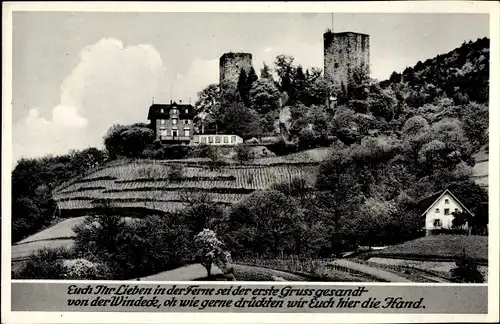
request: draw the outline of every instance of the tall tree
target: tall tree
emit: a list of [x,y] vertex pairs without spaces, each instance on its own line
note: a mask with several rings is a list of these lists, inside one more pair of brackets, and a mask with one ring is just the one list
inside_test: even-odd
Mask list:
[[239,77],[237,84],[238,93],[242,101],[247,107],[249,106],[248,95],[248,79],[246,71],[242,68],[240,72]]
[[261,70],[260,78],[263,79],[267,79],[270,81],[274,82],[271,69],[270,68],[264,61],[263,63],[263,67]]
[[275,70],[279,78],[278,87],[280,91],[284,91],[290,94],[292,89],[293,79],[295,72],[295,66],[293,65],[294,57],[281,54],[277,56],[274,63],[275,65]]

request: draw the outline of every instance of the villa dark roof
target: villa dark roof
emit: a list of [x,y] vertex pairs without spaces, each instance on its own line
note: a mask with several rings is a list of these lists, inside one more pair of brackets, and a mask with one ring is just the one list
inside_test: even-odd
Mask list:
[[[179,119],[193,119],[195,115],[194,108],[191,104],[179,104],[175,102],[169,104],[154,104],[150,106],[147,119],[149,120],[160,119],[170,119],[170,110],[173,108],[177,108],[179,112]],[[162,114],[161,109],[164,109]],[[185,112],[187,108],[187,113]]]

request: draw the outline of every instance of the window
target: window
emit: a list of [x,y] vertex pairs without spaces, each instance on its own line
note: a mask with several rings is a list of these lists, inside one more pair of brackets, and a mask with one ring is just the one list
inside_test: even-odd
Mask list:
[[163,115],[164,112],[164,109],[162,108],[161,107],[160,111]]
[[231,136],[231,143],[235,143],[236,141],[236,136]]
[[172,119],[172,125],[176,125],[177,123],[177,119]]
[[178,135],[178,134],[177,130],[172,130],[172,135],[173,137],[177,137]]
[[205,137],[201,137],[201,143],[202,143],[206,144],[207,142],[207,138]]
[[228,136],[224,136],[223,138],[223,142],[225,143],[229,143],[229,139]]
[[216,136],[215,139],[215,143],[221,143],[221,136]]
[[163,119],[161,119],[160,122],[163,126],[165,124],[165,120]]
[[441,227],[442,225],[442,223],[440,219],[434,219],[433,222],[433,226],[436,227]]
[[445,199],[445,204],[449,204],[449,199]]
[[167,130],[165,129],[160,129],[160,135],[163,136],[167,136]]
[[444,209],[444,213],[445,215],[449,215],[450,214],[450,210],[451,209],[448,208]]
[[175,115],[177,114],[177,109],[173,108],[171,111],[172,114]]
[[186,107],[185,112],[185,114],[188,114],[188,109]]
[[190,130],[188,129],[186,130],[184,130],[185,136],[188,137],[190,136]]
[[439,208],[436,208],[435,213],[440,213],[440,212]]
[[213,136],[209,136],[208,139],[208,143],[213,143]]
[[191,120],[187,120],[184,122],[188,125],[192,124],[191,123]]

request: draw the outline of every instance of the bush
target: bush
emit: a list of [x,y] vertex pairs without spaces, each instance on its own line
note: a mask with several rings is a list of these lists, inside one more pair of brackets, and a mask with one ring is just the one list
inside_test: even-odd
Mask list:
[[20,269],[12,273],[12,279],[65,279],[66,271],[62,260],[66,258],[71,258],[71,252],[65,248],[53,249],[43,248],[31,254],[25,265]]
[[182,179],[183,177],[183,169],[182,165],[174,165],[170,167],[168,173],[168,179],[171,181],[178,181]]
[[182,218],[177,215],[150,215],[142,219],[134,219],[125,223],[120,216],[110,215],[100,215],[91,217],[81,226],[74,228],[76,235],[75,244],[75,249],[81,257],[94,263],[106,265],[114,280],[125,280],[147,276],[156,273],[176,268],[191,260],[190,241],[193,236],[189,230],[183,223]]
[[110,271],[107,265],[100,263],[94,263],[89,261],[85,259],[79,258],[81,259],[71,259],[62,261],[62,265],[65,271],[64,276],[65,279],[84,280],[101,280],[110,279],[111,277]]
[[235,151],[236,149],[236,157],[238,161],[242,164],[245,162],[249,161],[253,156],[251,155],[253,155],[250,148],[248,146],[242,145],[237,145]]
[[191,147],[190,151],[189,152],[188,157],[193,158],[210,158],[213,148],[210,146],[206,144],[202,144],[195,146]]
[[282,137],[280,140],[275,143],[271,144],[267,144],[266,146],[270,151],[278,156],[286,155],[289,154],[294,153],[298,151],[298,145],[295,143],[287,143]]
[[464,249],[463,253],[458,258],[456,262],[457,267],[451,270],[452,282],[468,283],[484,283],[484,278],[478,269],[476,264],[474,264],[471,258],[466,254]]

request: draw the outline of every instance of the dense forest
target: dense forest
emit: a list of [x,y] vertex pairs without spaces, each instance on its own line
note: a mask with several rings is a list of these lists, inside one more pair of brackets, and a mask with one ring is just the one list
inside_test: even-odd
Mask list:
[[[252,69],[247,75],[243,70],[237,84],[210,85],[200,91],[196,107],[199,118],[197,124],[204,122],[205,132],[219,131],[237,134],[247,139],[273,133],[281,113],[287,109],[292,117],[282,122],[290,136],[290,141],[298,150],[322,146],[332,146],[332,156],[320,165],[314,190],[305,187],[302,179],[276,185],[269,190],[252,194],[224,212],[208,201],[199,201],[189,208],[191,217],[181,224],[174,220],[177,216],[146,220],[138,233],[129,228],[134,225],[120,224],[119,228],[129,234],[113,239],[127,242],[128,246],[135,246],[137,237],[147,229],[168,227],[165,222],[174,222],[178,226],[172,229],[179,244],[188,244],[179,228],[188,226],[192,235],[207,227],[213,229],[236,257],[289,255],[326,256],[339,253],[358,244],[393,244],[421,235],[421,220],[416,203],[430,195],[451,185],[472,211],[478,211],[481,202],[487,201],[487,193],[471,180],[472,155],[488,142],[489,40],[485,38],[464,44],[453,51],[407,68],[401,74],[394,72],[389,79],[381,82],[371,79],[363,69],[354,71],[352,79],[344,89],[333,89],[324,79],[320,69],[305,70],[289,56],[279,55],[272,66],[264,65],[259,77]],[[155,142],[153,132],[144,124],[113,125],[104,137],[105,152],[91,149],[62,156],[20,160],[12,174],[12,238],[14,242],[48,225],[53,218],[55,210],[50,191],[59,184],[99,164],[121,157],[167,158],[187,154],[211,156],[211,151],[180,153],[181,149]],[[124,257],[123,269],[131,269],[125,277],[139,274],[140,270],[132,267],[134,261]],[[93,234],[81,230],[78,243],[84,245]],[[487,216],[483,215],[475,221],[475,227],[485,227]],[[325,99],[333,92],[338,100],[329,106]],[[111,253],[100,256],[99,260],[115,260]],[[164,261],[155,259],[151,271]],[[136,252],[146,253],[145,246]]]

